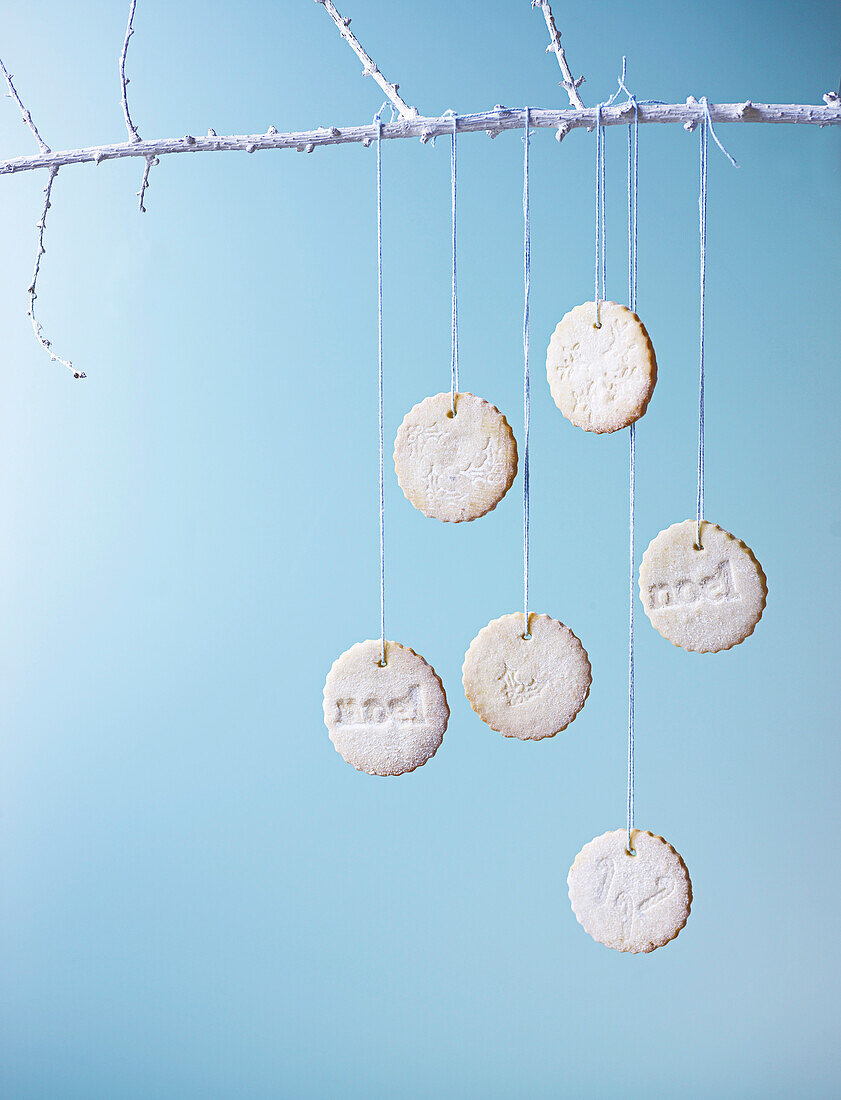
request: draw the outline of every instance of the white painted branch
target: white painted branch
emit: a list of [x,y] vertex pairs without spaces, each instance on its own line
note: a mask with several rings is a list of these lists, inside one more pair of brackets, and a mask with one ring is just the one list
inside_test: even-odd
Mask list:
[[21,112],[23,120],[35,137],[43,153],[50,153],[50,148],[43,140],[35,124],[29,111],[23,104],[13,83],[12,75],[7,70],[1,58],[0,61],[0,67],[9,89],[9,97],[14,99]]
[[129,82],[125,72],[127,54],[130,38],[134,35],[133,22],[137,0],[131,0],[127,26],[122,50],[119,61],[119,69],[121,84],[121,90],[122,106],[127,129],[130,140],[136,142],[141,140],[139,133],[131,118],[127,98],[127,86]]
[[[129,42],[134,33],[133,20],[135,13],[137,0],[131,0],[125,38],[119,61],[119,69],[121,85],[121,100],[127,130],[130,142],[138,142],[142,140],[136,126],[131,117],[128,104],[127,87],[130,81],[126,76],[125,69]],[[139,212],[146,213],[144,202],[146,191],[149,185],[149,176],[151,167],[158,163],[157,157],[147,156],[140,189],[137,193]]]
[[[318,147],[354,143],[369,145],[377,139],[377,124],[369,123],[361,126],[343,127],[323,127],[316,130],[280,133],[272,127],[266,134],[218,136],[211,131],[206,137],[186,136],[98,146],[19,157],[0,162],[0,175],[45,168],[134,157],[159,157],[171,154],[222,151],[254,152],[275,149],[293,149],[307,153]],[[821,127],[841,124],[841,101],[823,105],[799,104],[764,104],[746,102],[708,105],[713,123],[809,124]],[[419,138],[424,140],[452,133],[452,117],[430,117],[416,116],[382,124],[382,139]],[[687,103],[667,104],[638,104],[639,124],[698,124],[704,119],[704,107],[691,96]],[[494,110],[459,116],[459,133],[483,131],[495,135],[504,131],[523,129],[524,109],[500,107]],[[558,110],[541,108],[530,108],[530,124],[533,128],[592,129],[596,123],[596,108]],[[634,114],[634,104],[627,102],[601,107],[601,123],[605,126],[628,125]]]
[[555,52],[563,77],[562,84],[568,94],[571,106],[576,109],[583,109],[584,105],[578,91],[579,85],[585,81],[583,76],[575,80],[569,67],[564,50],[561,44],[561,36],[556,25],[549,0],[532,0],[532,8],[539,7],[544,17],[550,37],[550,44],[547,48],[547,52]]
[[28,291],[30,302],[30,306],[28,312],[36,339],[50,356],[51,361],[58,362],[62,364],[73,373],[73,377],[78,379],[86,377],[84,373],[75,370],[71,362],[60,357],[52,350],[51,341],[43,335],[41,325],[37,319],[35,305],[37,297],[37,282],[40,271],[41,259],[45,253],[44,238],[47,215],[51,205],[50,201],[53,183],[59,171],[58,167],[52,167],[49,172],[48,182],[44,190],[44,203],[40,220],[37,224],[38,234],[35,263],[33,275]]
[[[311,131],[280,133],[271,126],[266,134],[219,136],[211,129],[202,139],[188,134],[181,138],[130,141],[125,143],[56,152],[46,150],[39,155],[15,158],[0,163],[0,176],[43,168],[49,171],[43,214],[40,222],[35,268],[29,291],[31,318],[35,335],[52,359],[65,365],[77,379],[86,375],[73,369],[71,362],[55,355],[35,316],[36,285],[44,249],[44,230],[53,182],[61,166],[142,156],[147,162],[139,195],[141,211],[150,169],[162,155],[191,152],[230,151],[255,152],[259,150],[293,148],[300,152],[311,152],[318,146],[357,143],[369,146],[377,137],[377,127],[374,123],[355,127],[324,127]],[[821,127],[841,125],[841,99],[828,94],[826,105],[741,103],[709,105],[710,117],[714,123],[808,124]],[[704,105],[691,96],[685,104],[641,104],[636,106],[630,101],[600,108],[602,125],[630,125],[636,108],[639,123],[679,124],[691,130],[705,118]],[[525,121],[525,110],[498,107],[491,111],[459,116],[459,133],[485,131],[493,137],[506,130],[521,130]],[[429,118],[408,116],[382,126],[382,139],[418,138],[425,142],[436,136],[452,134],[452,117]],[[531,108],[528,118],[533,128],[555,128],[559,136],[577,128],[592,129],[596,124],[596,108],[557,110]]]
[[342,17],[337,10],[331,0],[315,0],[323,6],[334,22],[342,36],[363,64],[363,75],[370,75],[380,87],[397,110],[400,117],[416,117],[418,113],[417,108],[410,106],[399,94],[399,85],[395,83],[390,84],[348,27],[352,20],[348,17]]
[[149,185],[149,176],[151,168],[159,163],[158,158],[153,156],[147,156],[146,163],[143,175],[140,189],[137,193],[139,201],[139,211],[145,214],[146,210],[144,202],[146,191]]

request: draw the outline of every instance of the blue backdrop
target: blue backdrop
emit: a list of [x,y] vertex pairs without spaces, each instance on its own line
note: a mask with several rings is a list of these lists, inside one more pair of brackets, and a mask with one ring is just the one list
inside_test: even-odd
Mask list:
[[[838,878],[838,453],[841,134],[812,127],[720,126],[739,170],[709,146],[707,515],[753,547],[769,578],[768,609],[754,636],[732,652],[706,657],[671,647],[639,613],[637,823],[665,835],[687,859],[696,895],[689,923],[676,942],[650,956],[621,956],[593,942],[574,921],[565,891],[568,865],[586,840],[625,821],[627,434],[599,438],[573,428],[553,406],[544,377],[544,348],[560,315],[592,294],[592,134],[532,139],[532,606],[568,622],[589,650],[595,681],[585,709],[565,734],[541,743],[509,742],[482,725],[461,694],[462,653],[483,624],[521,605],[520,479],[498,509],[475,524],[439,525],[410,508],[387,468],[388,634],[421,652],[443,677],[453,713],[441,752],[418,773],[386,781],[355,773],[334,751],[321,720],[322,680],[339,652],[378,631],[374,151],[351,145],[298,154],[172,156],[153,169],[145,216],[135,210],[142,161],[67,167],[55,182],[38,306],[49,338],[89,376],[77,383],[36,346],[25,312],[43,175],[0,179],[2,358],[0,660],[0,1092],[11,1100],[384,1097],[829,1097],[837,1094]],[[132,111],[144,137],[365,122],[383,100],[318,4],[140,0],[128,62]],[[841,11],[836,3],[605,3],[558,8],[568,56],[590,104],[611,94],[624,53],[638,98],[817,102],[837,81]],[[652,125],[640,129],[639,310],[658,350],[660,381],[638,433],[638,554],[660,529],[694,514],[697,377],[697,133]],[[346,0],[354,28],[382,68],[423,112],[566,103],[542,18],[526,2],[467,5]],[[386,446],[410,405],[449,386],[449,145],[401,141],[384,146]],[[522,150],[519,132],[459,142],[462,386],[497,403],[521,434]],[[55,149],[125,139],[116,73],[128,2],[3,2],[2,54],[46,139]],[[607,131],[607,296],[626,295],[625,133]],[[2,157],[35,150],[12,102],[0,100]]]

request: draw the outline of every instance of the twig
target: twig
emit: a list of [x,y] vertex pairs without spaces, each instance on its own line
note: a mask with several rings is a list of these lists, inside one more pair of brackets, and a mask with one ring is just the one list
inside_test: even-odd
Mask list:
[[146,163],[143,175],[140,189],[137,193],[139,201],[139,211],[145,214],[146,210],[144,202],[146,191],[149,185],[149,176],[151,167],[156,166],[159,162],[158,158],[154,156],[147,156]]
[[50,356],[51,361],[59,362],[72,372],[74,378],[86,378],[85,374],[74,369],[71,362],[62,358],[52,351],[51,341],[42,334],[42,327],[36,317],[35,304],[37,297],[36,289],[42,257],[45,253],[44,238],[47,214],[51,205],[50,200],[53,183],[59,171],[58,167],[51,167],[49,174],[48,181],[44,191],[45,198],[41,217],[36,226],[38,230],[38,238],[35,263],[32,280],[28,290],[30,305],[28,313],[32,323],[34,334],[41,345]]
[[136,142],[141,140],[139,133],[130,116],[127,95],[127,86],[130,81],[126,76],[125,69],[129,42],[134,33],[132,25],[136,7],[137,0],[131,0],[130,8],[123,47],[119,61],[119,69],[121,84],[122,106],[126,125],[130,140]]
[[[119,69],[121,84],[121,96],[123,112],[130,142],[137,143],[142,140],[138,130],[131,117],[128,104],[127,86],[130,82],[126,76],[125,69],[129,42],[134,33],[133,20],[135,13],[137,0],[131,0],[125,38],[119,61]],[[153,156],[147,156],[140,189],[137,193],[139,212],[146,213],[144,202],[146,191],[149,185],[149,176],[151,167],[159,163],[157,158]]]
[[546,52],[555,52],[563,77],[562,84],[568,94],[571,106],[576,109],[585,109],[578,91],[579,86],[584,82],[584,76],[574,79],[565,56],[565,52],[561,44],[561,36],[556,25],[549,0],[532,0],[532,8],[539,7],[544,17],[550,37],[550,45],[546,48]]
[[[308,131],[277,132],[272,129],[264,134],[219,136],[211,132],[205,137],[186,136],[97,146],[18,157],[0,162],[0,176],[19,172],[133,157],[161,157],[169,154],[233,151],[252,153],[265,150],[290,149],[306,152],[325,146],[354,143],[369,145],[376,141],[377,126],[370,122],[360,126],[330,126]],[[841,125],[841,104],[766,104],[751,102],[749,108],[743,103],[709,104],[712,123],[806,124],[821,127]],[[699,124],[705,118],[704,107],[691,96],[686,103],[639,103],[636,109],[640,124]],[[382,140],[445,136],[452,134],[451,118],[416,116],[382,124]],[[523,109],[502,108],[459,116],[459,133],[484,131],[495,135],[508,130],[521,130],[523,123]],[[531,128],[590,129],[596,125],[596,107],[581,110],[532,108],[529,115]],[[627,103],[616,103],[599,109],[603,126],[626,125],[635,108]]]
[[342,17],[337,10],[331,0],[315,0],[322,5],[335,23],[342,37],[346,40],[363,64],[363,75],[370,75],[380,87],[397,110],[400,118],[416,117],[418,113],[417,108],[410,106],[399,94],[399,85],[389,83],[349,28],[351,21],[350,17]]
[[24,122],[36,138],[42,153],[48,153],[51,151],[49,146],[44,142],[38,130],[33,121],[30,113],[21,100],[13,83],[12,75],[7,70],[1,58],[0,60],[0,67],[7,83],[9,90],[8,96],[14,99],[20,109]]

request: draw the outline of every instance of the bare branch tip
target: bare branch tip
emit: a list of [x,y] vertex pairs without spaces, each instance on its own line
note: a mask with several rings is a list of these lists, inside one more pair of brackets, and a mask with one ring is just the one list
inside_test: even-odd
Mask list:
[[133,22],[137,0],[131,0],[123,45],[119,60],[119,73],[121,85],[121,102],[127,131],[130,142],[140,142],[141,138],[130,114],[127,95],[127,88],[130,82],[126,74],[126,64],[129,42],[134,33]]
[[411,116],[418,113],[400,96],[397,84],[389,84],[370,56],[350,29],[351,18],[340,16],[332,0],[317,0],[330,16],[342,37],[348,44],[362,63],[363,67],[363,75],[370,75],[385,93],[400,117]]
[[539,7],[543,15],[550,38],[550,43],[545,52],[555,52],[563,77],[562,84],[568,95],[572,107],[579,110],[585,109],[578,90],[584,78],[580,77],[576,80],[573,76],[566,58],[565,52],[561,42],[561,34],[556,25],[549,0],[532,0],[532,8]]
[[44,141],[35,125],[30,112],[23,103],[19,95],[13,82],[13,76],[9,72],[0,58],[0,68],[5,78],[9,90],[7,96],[15,101],[21,113],[23,123],[28,127],[38,143],[40,149],[42,153],[51,153],[50,147]]

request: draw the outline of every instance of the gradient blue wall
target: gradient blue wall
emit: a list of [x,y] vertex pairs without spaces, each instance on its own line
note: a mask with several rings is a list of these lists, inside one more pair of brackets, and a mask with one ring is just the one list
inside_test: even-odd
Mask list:
[[[625,820],[626,435],[599,438],[574,430],[553,407],[543,375],[543,349],[558,318],[592,293],[592,134],[532,141],[533,605],[571,624],[591,654],[595,684],[583,714],[552,742],[509,743],[473,716],[459,685],[463,651],[479,627],[520,605],[520,484],[487,519],[453,528],[423,519],[387,477],[388,633],[422,652],[444,678],[453,714],[442,750],[425,769],[392,782],[358,775],[335,754],[321,722],[322,679],[338,652],[377,632],[375,154],[356,145],[298,154],[174,156],[153,171],[145,217],[135,211],[140,161],[67,168],[55,184],[39,304],[47,335],[89,375],[78,384],[36,347],[25,312],[42,178],[30,174],[0,179],[0,311],[2,315],[0,673],[0,1091],[7,1100],[209,1100],[213,1098],[831,1097],[838,1094],[838,798],[839,312],[841,132],[806,127],[720,127],[739,171],[710,146],[707,515],[752,545],[770,578],[767,614],[748,643],[722,656],[690,655],[667,644],[640,615],[638,655],[638,823],[670,838],[688,861],[697,899],[685,933],[651,957],[622,957],[589,940],[570,913],[564,878],[584,842]],[[370,118],[382,99],[316,3],[139,3],[129,60],[131,107],[144,137],[356,123]],[[561,4],[557,16],[588,103],[610,95],[624,53],[639,98],[814,101],[838,83],[841,10],[833,3]],[[641,130],[639,308],[657,348],[661,380],[639,433],[638,543],[694,512],[697,331],[697,138],[674,126]],[[346,0],[356,30],[384,69],[425,113],[565,102],[540,16],[526,2],[467,5]],[[389,439],[410,404],[449,385],[449,144],[393,143],[384,147],[386,422]],[[521,433],[521,140],[510,134],[460,142],[462,383],[503,408]],[[116,72],[128,3],[3,2],[1,50],[48,142],[57,148],[124,139]],[[608,296],[625,296],[624,132],[608,132]],[[2,157],[34,148],[10,101],[0,101]]]

